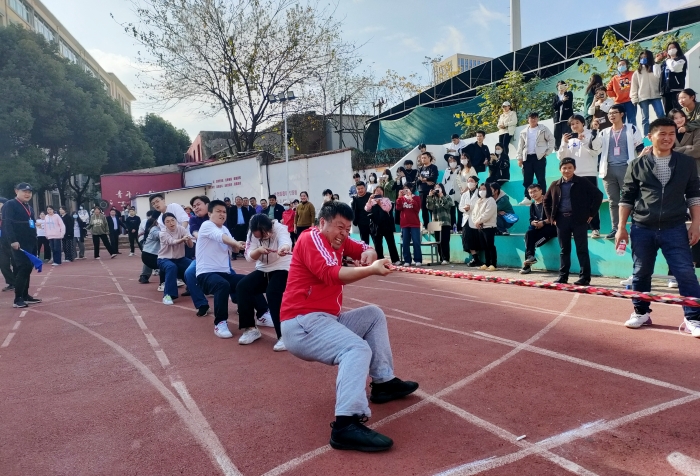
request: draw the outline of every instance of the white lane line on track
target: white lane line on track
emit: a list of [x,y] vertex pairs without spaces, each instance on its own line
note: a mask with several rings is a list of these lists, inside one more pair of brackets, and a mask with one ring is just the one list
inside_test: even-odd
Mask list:
[[26,316],[27,312],[26,310],[24,311],[22,311],[19,316],[20,318],[24,318],[22,317]]
[[398,285],[414,287],[419,287],[416,285],[405,283],[400,283],[396,281],[380,279],[376,280],[378,281],[393,284]]
[[467,476],[494,469],[517,461],[534,454],[544,449],[549,450],[598,433],[611,430],[635,421],[678,406],[700,399],[700,395],[690,395],[641,410],[625,416],[608,421],[601,420],[554,436],[541,441],[528,448],[504,456],[471,462],[440,473],[435,476]]
[[[384,307],[392,311],[407,315],[425,320],[431,321],[434,319],[427,317],[423,316],[401,310],[380,305],[377,306]],[[362,303],[366,305],[376,305],[376,304],[358,299],[357,298],[345,297],[347,299]]]
[[16,331],[19,327],[21,323],[21,321],[17,320],[19,321],[16,321],[12,329],[14,331]]
[[14,336],[15,336],[15,332],[10,332],[6,337],[2,344],[1,343],[0,348],[3,348],[8,347]]
[[696,459],[687,456],[679,452],[675,452],[670,454],[667,458],[668,463],[675,469],[685,476],[700,476],[700,461]]
[[[447,387],[432,396],[439,398],[470,383],[504,362],[512,357],[525,348],[524,345],[517,347],[491,363],[461,380]],[[330,446],[319,448],[283,464],[275,468],[262,476],[278,476],[329,450]],[[419,402],[410,406],[403,410],[387,417],[369,426],[372,428],[376,428],[380,426],[403,416],[414,413],[429,403],[429,401],[424,399]],[[574,295],[566,309],[562,312],[546,326],[527,341],[528,344],[534,342],[542,336],[562,319],[574,306],[578,300],[578,295]],[[391,318],[419,324],[434,328],[447,330],[436,325],[412,320],[395,316],[386,316]],[[473,337],[473,334],[460,331],[458,333]],[[357,299],[351,298],[347,298],[358,301]]]
[[166,400],[188,428],[196,440],[210,455],[225,476],[243,476],[229,458],[223,446],[217,436],[201,413],[189,411],[187,407],[193,403],[189,401],[184,403],[173,394],[147,366],[126,350],[116,343],[75,321],[51,312],[31,309],[34,313],[49,315],[77,327],[93,336],[112,348],[138,370],[143,376]]

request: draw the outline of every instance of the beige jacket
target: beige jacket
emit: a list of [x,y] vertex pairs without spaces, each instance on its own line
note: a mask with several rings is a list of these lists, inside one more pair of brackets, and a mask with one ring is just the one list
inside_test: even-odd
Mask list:
[[516,112],[512,110],[506,113],[502,113],[499,117],[497,125],[499,129],[499,133],[502,134],[506,132],[513,137],[517,126],[518,121]]
[[479,198],[474,206],[471,213],[470,222],[483,224],[484,228],[491,228],[496,227],[497,221],[497,205],[495,201],[491,196],[487,198]]
[[653,72],[649,72],[643,69],[641,74],[638,70],[633,73],[631,86],[630,97],[633,104],[637,104],[642,101],[660,98],[661,97],[660,86],[660,77],[661,71],[659,66],[655,64],[653,67]]

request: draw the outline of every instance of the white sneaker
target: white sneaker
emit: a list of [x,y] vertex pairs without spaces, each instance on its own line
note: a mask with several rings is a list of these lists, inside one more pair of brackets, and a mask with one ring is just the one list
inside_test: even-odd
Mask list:
[[159,270],[155,269],[157,270],[152,270],[152,275],[155,276],[159,276],[160,274]]
[[256,321],[257,325],[267,327],[274,327],[274,325],[269,310],[259,317],[256,317]]
[[519,205],[524,206],[530,206],[532,202],[530,199],[526,198],[524,198],[520,203],[519,201]]
[[162,300],[163,304],[168,305],[173,305],[173,301],[170,295],[165,295]]
[[132,252],[130,252],[129,256],[134,256],[134,253]]
[[444,260],[440,263],[443,265],[449,265],[449,261],[445,260]]
[[215,325],[215,335],[220,338],[232,338],[233,336],[229,329],[228,328],[227,321],[221,321],[219,324]]
[[422,263],[420,262],[414,262],[414,266],[417,267],[423,266],[422,265]]
[[60,264],[56,263],[52,263],[52,266],[60,266]]
[[401,261],[396,261],[398,262],[394,262],[393,265],[396,266],[401,266],[402,262],[401,264]]
[[160,284],[157,289],[158,292],[163,292],[164,290],[164,286],[165,288],[164,284]]
[[262,335],[257,327],[252,327],[246,329],[243,333],[239,339],[238,343],[242,345],[246,345],[250,344],[259,339]]
[[620,282],[620,285],[623,286],[630,286],[632,285],[632,281],[633,277],[631,275],[629,278]]
[[678,288],[678,284],[675,278],[673,278],[668,280],[668,288]]
[[685,329],[685,333],[690,333],[694,338],[700,338],[700,321],[696,321],[685,319],[679,328],[679,332],[684,325]]
[[185,286],[185,285],[184,281],[183,281],[179,279],[177,281],[177,287],[181,287]]
[[625,323],[626,327],[635,329],[641,327],[645,325],[651,325],[651,321],[650,314],[647,312],[646,314],[642,315],[633,312],[630,317]]
[[277,352],[286,351],[287,349],[281,337],[276,343],[273,348],[273,351]]

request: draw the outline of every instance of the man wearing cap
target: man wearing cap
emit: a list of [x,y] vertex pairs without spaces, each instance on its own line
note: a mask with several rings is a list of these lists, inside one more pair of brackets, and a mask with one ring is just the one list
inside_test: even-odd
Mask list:
[[29,203],[32,197],[33,189],[29,183],[20,183],[15,188],[16,197],[3,205],[2,210],[2,236],[9,241],[12,252],[12,258],[15,268],[15,298],[13,308],[24,308],[31,304],[40,303],[41,300],[29,295],[30,276],[34,266],[22,250],[34,255],[37,251],[37,239],[35,217],[34,212]]
[[[0,232],[0,271],[4,278],[7,285],[2,290],[3,292],[8,291],[14,291],[15,287],[15,280],[12,263],[12,249],[9,242],[4,235]],[[0,230],[2,229],[2,208],[8,200],[4,197],[0,197]]]
[[518,120],[516,112],[512,110],[510,102],[506,101],[502,104],[503,113],[499,117],[497,125],[499,134],[498,138],[499,140],[499,144],[508,152],[510,141],[514,134],[516,129]]
[[[444,155],[444,159],[448,162],[450,157],[454,157],[459,159],[461,149],[465,148],[467,146],[467,142],[461,139],[458,134],[453,134],[451,138],[451,142],[444,145],[447,153]],[[424,152],[422,149],[420,153]]]

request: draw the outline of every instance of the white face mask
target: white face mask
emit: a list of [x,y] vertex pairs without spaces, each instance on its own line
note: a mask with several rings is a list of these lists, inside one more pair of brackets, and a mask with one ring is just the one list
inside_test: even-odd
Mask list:
[[386,175],[382,175],[381,178],[383,180],[387,180],[388,178],[388,176]]
[[495,150],[495,155],[500,156],[502,154],[502,150]]
[[479,193],[479,197],[481,198],[485,198],[486,196],[486,191],[484,190],[480,190]]
[[668,50],[668,54],[671,56],[675,56],[677,53],[677,49],[673,48],[672,48]]
[[449,162],[449,166],[451,169],[455,169],[457,166],[458,165],[454,162]]
[[474,182],[468,182],[467,185],[470,190],[474,190],[476,187],[476,183]]
[[466,165],[468,164],[468,160],[464,160],[464,159],[460,161],[462,165]]

